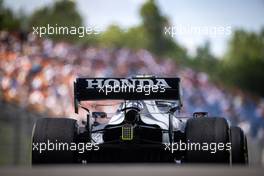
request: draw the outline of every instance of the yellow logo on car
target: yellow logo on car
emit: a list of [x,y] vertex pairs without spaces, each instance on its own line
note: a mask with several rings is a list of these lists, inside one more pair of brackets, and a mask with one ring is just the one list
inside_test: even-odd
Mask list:
[[122,126],[122,140],[133,140],[133,126],[130,124],[126,124]]

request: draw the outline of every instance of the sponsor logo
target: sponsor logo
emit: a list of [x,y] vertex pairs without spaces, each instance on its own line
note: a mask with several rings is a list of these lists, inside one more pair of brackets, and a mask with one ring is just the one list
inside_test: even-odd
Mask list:
[[86,79],[87,83],[87,87],[85,88],[89,89],[100,88],[108,86],[119,87],[133,87],[142,86],[142,87],[146,86],[153,87],[151,86],[156,86],[166,88],[171,88],[168,84],[165,79],[153,79],[155,80],[149,79]]

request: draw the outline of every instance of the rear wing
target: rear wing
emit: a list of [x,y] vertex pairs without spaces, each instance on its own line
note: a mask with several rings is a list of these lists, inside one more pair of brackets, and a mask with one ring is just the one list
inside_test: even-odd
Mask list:
[[78,106],[81,101],[102,100],[179,100],[181,105],[180,94],[180,78],[160,78],[152,77],[148,78],[142,77],[135,78],[77,78],[74,84],[74,101],[75,113],[78,113]]

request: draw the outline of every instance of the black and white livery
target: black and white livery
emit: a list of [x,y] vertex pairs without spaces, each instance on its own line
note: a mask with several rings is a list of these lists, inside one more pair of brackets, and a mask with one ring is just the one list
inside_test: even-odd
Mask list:
[[[243,132],[239,127],[234,127],[229,125],[225,118],[221,117],[209,117],[207,112],[194,112],[192,117],[184,119],[180,118],[179,115],[182,105],[180,86],[180,78],[159,78],[151,76],[138,76],[130,78],[77,78],[74,84],[74,100],[75,112],[78,113],[80,107],[84,108],[87,112],[87,119],[84,125],[80,125],[76,120],[68,118],[43,118],[38,120],[33,130],[32,145],[32,164],[73,163],[113,163],[142,162],[193,163],[214,163],[237,164],[248,164],[247,144],[246,137]],[[96,112],[82,106],[80,102],[87,101],[96,101],[99,100],[108,100],[113,101],[118,100],[122,101],[114,114],[107,123],[97,123],[97,118],[108,118],[108,114],[102,111]],[[54,149],[54,144],[62,143],[63,148]],[[85,144],[86,148],[80,152],[77,148]],[[41,144],[44,150],[40,152]],[[47,146],[52,145],[52,150]]]

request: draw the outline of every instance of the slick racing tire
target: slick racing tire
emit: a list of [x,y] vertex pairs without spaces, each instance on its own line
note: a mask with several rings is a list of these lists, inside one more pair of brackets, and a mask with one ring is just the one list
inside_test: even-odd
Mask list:
[[246,137],[241,129],[242,128],[236,127],[231,127],[230,130],[231,144],[232,148],[231,152],[232,156],[232,164],[248,164],[248,154],[247,145],[247,141]]
[[[185,161],[187,163],[230,163],[229,150],[231,149],[231,145],[229,142],[229,128],[227,122],[224,118],[205,117],[196,118],[188,119],[186,126],[186,143],[190,146],[195,146],[197,147],[186,148]],[[218,148],[216,147],[222,145]]]
[[33,129],[32,138],[32,165],[39,164],[56,164],[76,163],[76,156],[75,151],[72,151],[66,148],[70,146],[70,144],[75,142],[76,138],[77,131],[77,127],[76,120],[72,119],[64,118],[42,118],[38,119]]

